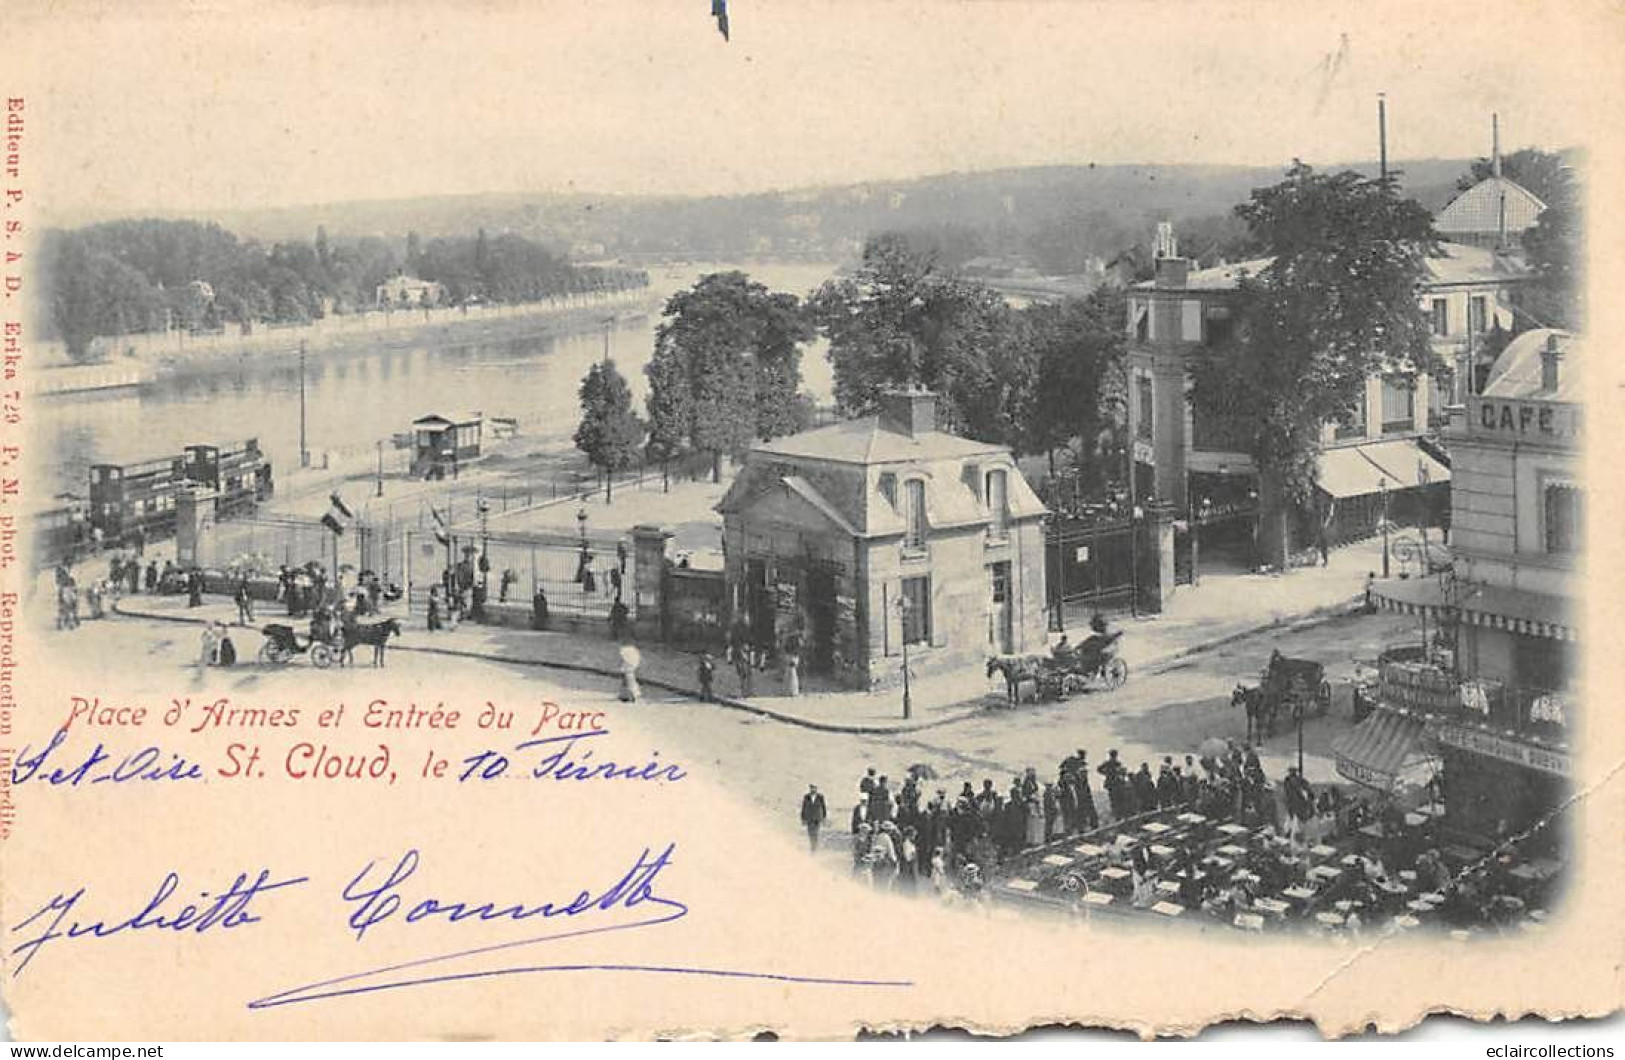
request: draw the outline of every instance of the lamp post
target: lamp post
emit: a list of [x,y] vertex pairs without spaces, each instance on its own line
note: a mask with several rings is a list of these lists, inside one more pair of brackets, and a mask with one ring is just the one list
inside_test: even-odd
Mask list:
[[1379,477],[1379,487],[1381,498],[1380,528],[1382,539],[1382,563],[1383,577],[1386,581],[1390,576],[1389,533],[1388,522],[1389,506],[1388,487],[1385,477]]
[[310,456],[307,441],[306,378],[306,344],[302,339],[299,346],[299,402],[300,468],[310,467]]
[[383,441],[381,439],[377,441],[377,466],[375,496],[379,497],[383,497]]
[[1137,505],[1132,505],[1130,513],[1131,518],[1130,533],[1131,557],[1131,613],[1135,618],[1139,617],[1139,607],[1138,534],[1144,510]]
[[489,535],[488,531],[489,503],[480,498],[477,502],[477,510],[479,519],[481,539],[481,548],[479,564],[479,571],[482,595],[488,596],[489,564]]
[[912,606],[906,596],[900,594],[897,601],[898,610],[901,617],[902,632],[901,641],[902,645],[903,709],[903,720],[910,720],[912,711],[909,657],[909,633],[908,624]]

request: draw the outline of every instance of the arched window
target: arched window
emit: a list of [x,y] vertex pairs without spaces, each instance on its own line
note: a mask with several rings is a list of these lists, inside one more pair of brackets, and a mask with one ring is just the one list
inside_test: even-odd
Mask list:
[[1005,537],[1008,533],[1009,513],[1007,472],[1003,470],[994,470],[987,473],[985,495],[991,518],[989,530],[991,536],[997,538]]
[[914,479],[903,483],[903,516],[905,524],[905,536],[903,546],[905,550],[916,551],[926,548],[927,532],[925,485],[924,480]]

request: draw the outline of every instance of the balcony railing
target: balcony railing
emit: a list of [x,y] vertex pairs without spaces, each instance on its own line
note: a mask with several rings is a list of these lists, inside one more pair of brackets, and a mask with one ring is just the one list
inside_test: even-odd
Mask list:
[[1421,662],[1390,662],[1382,665],[1379,698],[1386,704],[1448,720],[1493,729],[1504,734],[1554,746],[1565,746],[1574,717],[1575,699],[1572,692],[1529,685],[1513,685],[1486,679],[1461,678],[1442,666]]

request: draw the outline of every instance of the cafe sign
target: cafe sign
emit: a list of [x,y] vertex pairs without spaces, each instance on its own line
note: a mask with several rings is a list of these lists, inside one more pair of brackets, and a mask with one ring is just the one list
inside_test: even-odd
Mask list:
[[1452,748],[1483,755],[1556,776],[1569,776],[1571,771],[1570,757],[1566,753],[1545,748],[1479,730],[1455,726],[1442,726],[1436,732],[1436,737],[1440,743]]
[[1470,400],[1469,420],[1473,434],[1500,436],[1537,440],[1573,440],[1580,432],[1579,407],[1568,403],[1476,397]]

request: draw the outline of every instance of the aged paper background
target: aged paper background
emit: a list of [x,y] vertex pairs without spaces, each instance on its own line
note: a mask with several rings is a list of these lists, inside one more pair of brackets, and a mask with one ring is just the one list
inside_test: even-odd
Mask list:
[[[1160,930],[961,912],[876,895],[806,859],[789,800],[777,821],[727,795],[716,778],[750,747],[666,746],[648,735],[655,705],[621,708],[608,682],[555,676],[584,708],[608,710],[617,754],[682,761],[691,778],[659,790],[528,785],[354,787],[300,782],[216,783],[187,799],[170,790],[19,794],[16,830],[0,847],[5,925],[63,887],[139,895],[172,868],[200,888],[243,871],[310,874],[320,886],[269,897],[263,923],[233,934],[62,941],[2,987],[19,1039],[392,1038],[743,1036],[762,1029],[796,1037],[847,1037],[859,1029],[955,1025],[997,1032],[1062,1021],[1180,1034],[1226,1018],[1310,1017],[1328,1034],[1407,1027],[1430,1012],[1554,1016],[1607,1014],[1625,998],[1625,782],[1625,720],[1616,707],[1621,458],[1620,305],[1620,69],[1625,24],[1615,5],[1554,3],[1400,4],[979,4],[969,24],[938,16],[958,4],[738,3],[736,41],[714,61],[751,62],[749,20],[845,20],[854,34],[885,32],[905,77],[833,54],[764,56],[749,76],[720,67],[649,83],[624,106],[668,108],[673,143],[626,144],[623,166],[649,168],[669,149],[679,168],[699,165],[678,144],[691,77],[717,75],[749,94],[754,76],[846,98],[872,82],[874,98],[903,98],[895,121],[930,124],[929,146],[902,160],[880,134],[826,167],[827,180],[870,177],[864,154],[922,170],[955,168],[956,135],[994,142],[1002,121],[1041,138],[1044,117],[1020,64],[989,63],[982,124],[953,129],[922,60],[959,31],[998,34],[999,55],[1092,39],[1075,28],[1100,26],[1098,50],[1080,56],[1076,91],[1102,94],[1102,122],[1156,124],[1166,94],[1198,92],[1214,100],[1212,136],[1236,136],[1272,120],[1249,107],[1259,84],[1300,76],[1271,64],[1272,44],[1287,34],[1347,35],[1354,48],[1401,55],[1418,70],[1406,120],[1421,125],[1426,91],[1496,97],[1495,86],[1431,81],[1426,70],[1456,48],[1487,50],[1515,97],[1584,116],[1591,206],[1590,567],[1585,582],[1590,675],[1573,815],[1577,843],[1572,898],[1543,936],[1462,946],[1419,936],[1336,946],[1177,925]],[[567,116],[577,100],[528,95],[530,65],[575,46],[610,62],[604,40],[625,42],[619,60],[669,72],[653,4],[591,4],[597,23],[550,4],[20,4],[1,11],[0,95],[27,97],[29,223],[49,225],[54,196],[124,202],[121,173],[158,173],[173,159],[176,198],[255,202],[288,182],[293,202],[323,198],[334,157],[349,168],[376,167],[380,197],[402,193],[401,167],[514,176],[498,140],[474,157],[455,107],[424,115],[390,109],[401,77],[420,76],[451,97],[466,91],[471,127],[492,130],[491,107],[547,107]],[[692,910],[670,927],[554,943],[526,957],[536,962],[675,966],[912,984],[851,986],[608,971],[541,971],[257,1010],[245,1003],[299,985],[511,937],[477,927],[379,928],[360,943],[345,929],[333,895],[365,862],[417,847],[437,895],[562,900],[613,880],[644,848],[677,850],[660,888]],[[48,740],[74,694],[160,704],[215,688],[183,661],[171,667],[81,655],[50,637],[47,614],[23,622],[16,743]],[[385,697],[477,709],[489,700],[532,714],[539,696],[531,673],[492,666],[487,685],[439,687],[360,669],[339,675],[304,670],[242,694],[259,702],[319,706]],[[1153,54],[1113,54],[1116,26],[1154,24],[1256,57],[1251,69],[1166,70]],[[739,132],[763,161],[801,153],[803,115],[775,121],[740,103]],[[434,82],[440,48],[491,47],[491,26],[504,37],[479,85]],[[285,35],[302,40],[305,63],[274,83],[240,51]],[[357,126],[398,122],[399,148],[370,158],[345,141]],[[121,112],[86,108],[73,85],[113,77],[130,92]],[[377,80],[333,108],[317,88],[346,63]],[[377,66],[367,28],[382,22],[423,49]],[[394,737],[403,774],[444,739],[416,733]],[[245,99],[264,98],[259,126],[213,125],[216,95],[240,118]],[[714,174],[682,173],[687,188],[734,184],[725,164]],[[187,738],[185,752],[217,751],[228,733]],[[157,111],[196,116],[183,143]],[[195,630],[177,629],[176,659],[193,657]],[[87,157],[73,142],[94,130],[103,153]],[[268,144],[281,144],[281,173],[266,172]],[[700,32],[711,33],[699,0],[687,0]],[[1132,116],[1112,109],[1129,97],[1143,102]],[[797,740],[764,724],[760,740]]]

